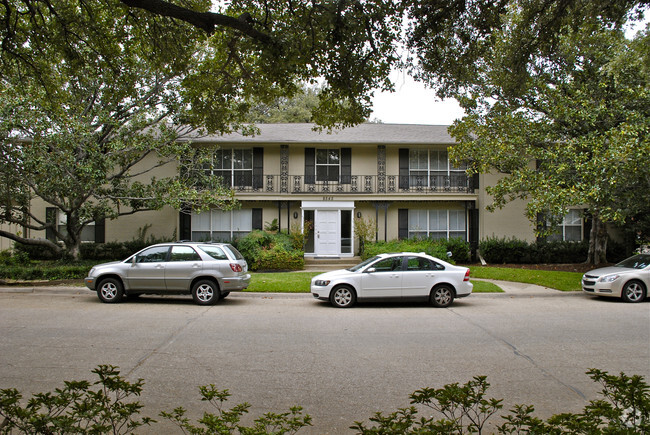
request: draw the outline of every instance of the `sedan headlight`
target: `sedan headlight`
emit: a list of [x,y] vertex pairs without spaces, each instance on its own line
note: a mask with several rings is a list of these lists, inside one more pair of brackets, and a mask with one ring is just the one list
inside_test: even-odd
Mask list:
[[607,283],[612,282],[619,278],[620,275],[616,274],[612,274],[610,275],[606,275],[602,277],[597,281],[601,282],[605,282]]
[[314,283],[315,286],[322,286],[324,287],[329,285],[331,281],[329,280],[316,280]]

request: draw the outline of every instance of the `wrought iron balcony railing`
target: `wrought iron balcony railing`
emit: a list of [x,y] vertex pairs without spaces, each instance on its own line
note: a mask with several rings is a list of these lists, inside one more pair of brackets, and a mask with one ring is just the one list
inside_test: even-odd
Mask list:
[[251,176],[240,179],[234,178],[232,187],[236,192],[249,193],[304,194],[372,194],[425,193],[474,193],[474,179],[464,174],[426,176],[414,175],[405,176],[391,175],[382,176],[376,175],[359,175],[343,176],[333,181],[319,181],[313,176],[290,175],[286,176],[276,175]]

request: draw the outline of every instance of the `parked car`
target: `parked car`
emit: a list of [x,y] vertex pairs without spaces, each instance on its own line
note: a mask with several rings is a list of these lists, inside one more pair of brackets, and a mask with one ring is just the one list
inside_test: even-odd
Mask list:
[[473,286],[469,281],[470,273],[468,268],[453,265],[424,253],[401,252],[403,253],[381,254],[373,257],[349,269],[328,272],[315,276],[311,281],[311,292],[314,297],[321,300],[328,300],[334,307],[345,308],[353,306],[357,300],[368,299],[391,298],[407,299],[408,298],[428,300],[436,307],[448,307],[454,299],[470,296]]
[[213,305],[221,298],[225,298],[232,291],[240,291],[248,287],[251,278],[246,261],[240,253],[230,244],[210,243],[176,242],[152,245],[140,251],[123,261],[100,264],[91,269],[85,283],[88,288],[96,291],[99,299],[106,303],[117,303],[127,296],[135,296],[143,294],[191,294],[195,302],[200,305]]
[[647,296],[648,289],[650,285],[650,254],[638,254],[627,259],[619,263],[614,266],[596,269],[583,274],[582,283],[583,292],[600,296],[615,297],[620,297],[623,301],[634,303],[643,301]]

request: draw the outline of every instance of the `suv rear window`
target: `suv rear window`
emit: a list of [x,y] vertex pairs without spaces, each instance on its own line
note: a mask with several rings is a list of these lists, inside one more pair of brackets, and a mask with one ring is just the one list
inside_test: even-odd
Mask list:
[[199,246],[200,249],[214,259],[219,260],[228,260],[228,258],[226,254],[221,247],[215,246],[203,245],[205,246]]
[[234,258],[238,260],[243,260],[244,258],[240,252],[233,246],[228,244],[223,246],[224,249],[229,251]]

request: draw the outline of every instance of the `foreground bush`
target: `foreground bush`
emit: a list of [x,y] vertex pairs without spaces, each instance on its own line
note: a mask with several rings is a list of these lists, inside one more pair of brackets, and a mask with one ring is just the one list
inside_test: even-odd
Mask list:
[[[36,394],[23,405],[22,395],[15,389],[0,389],[0,433],[51,434],[87,433],[100,434],[127,434],[142,426],[157,423],[151,418],[138,416],[143,406],[137,402],[127,402],[131,397],[140,395],[144,384],[142,378],[132,384],[120,376],[117,367],[102,365],[93,371],[99,378],[96,382],[80,381],[65,382],[65,386],[50,393]],[[581,414],[564,413],[553,416],[545,421],[534,416],[534,406],[515,405],[496,428],[499,434],[644,434],[650,432],[650,389],[642,376],[613,375],[592,368],[587,372],[591,378],[602,386],[601,399],[590,401]],[[503,399],[485,398],[489,384],[484,376],[477,376],[462,386],[454,382],[438,389],[424,388],[411,394],[411,406],[386,415],[379,412],[369,419],[371,426],[356,421],[350,428],[359,434],[448,434],[483,433],[488,420],[502,408]],[[202,434],[293,434],[311,424],[311,416],[302,413],[302,408],[294,407],[284,413],[266,413],[255,419],[252,426],[242,426],[241,419],[251,406],[245,402],[227,410],[224,405],[230,395],[228,390],[217,390],[214,385],[200,387],[201,400],[212,405],[216,412],[206,413],[195,423],[185,416],[187,410],[183,407],[158,414],[179,427],[183,433]],[[416,405],[427,410],[426,416],[420,416]]]

